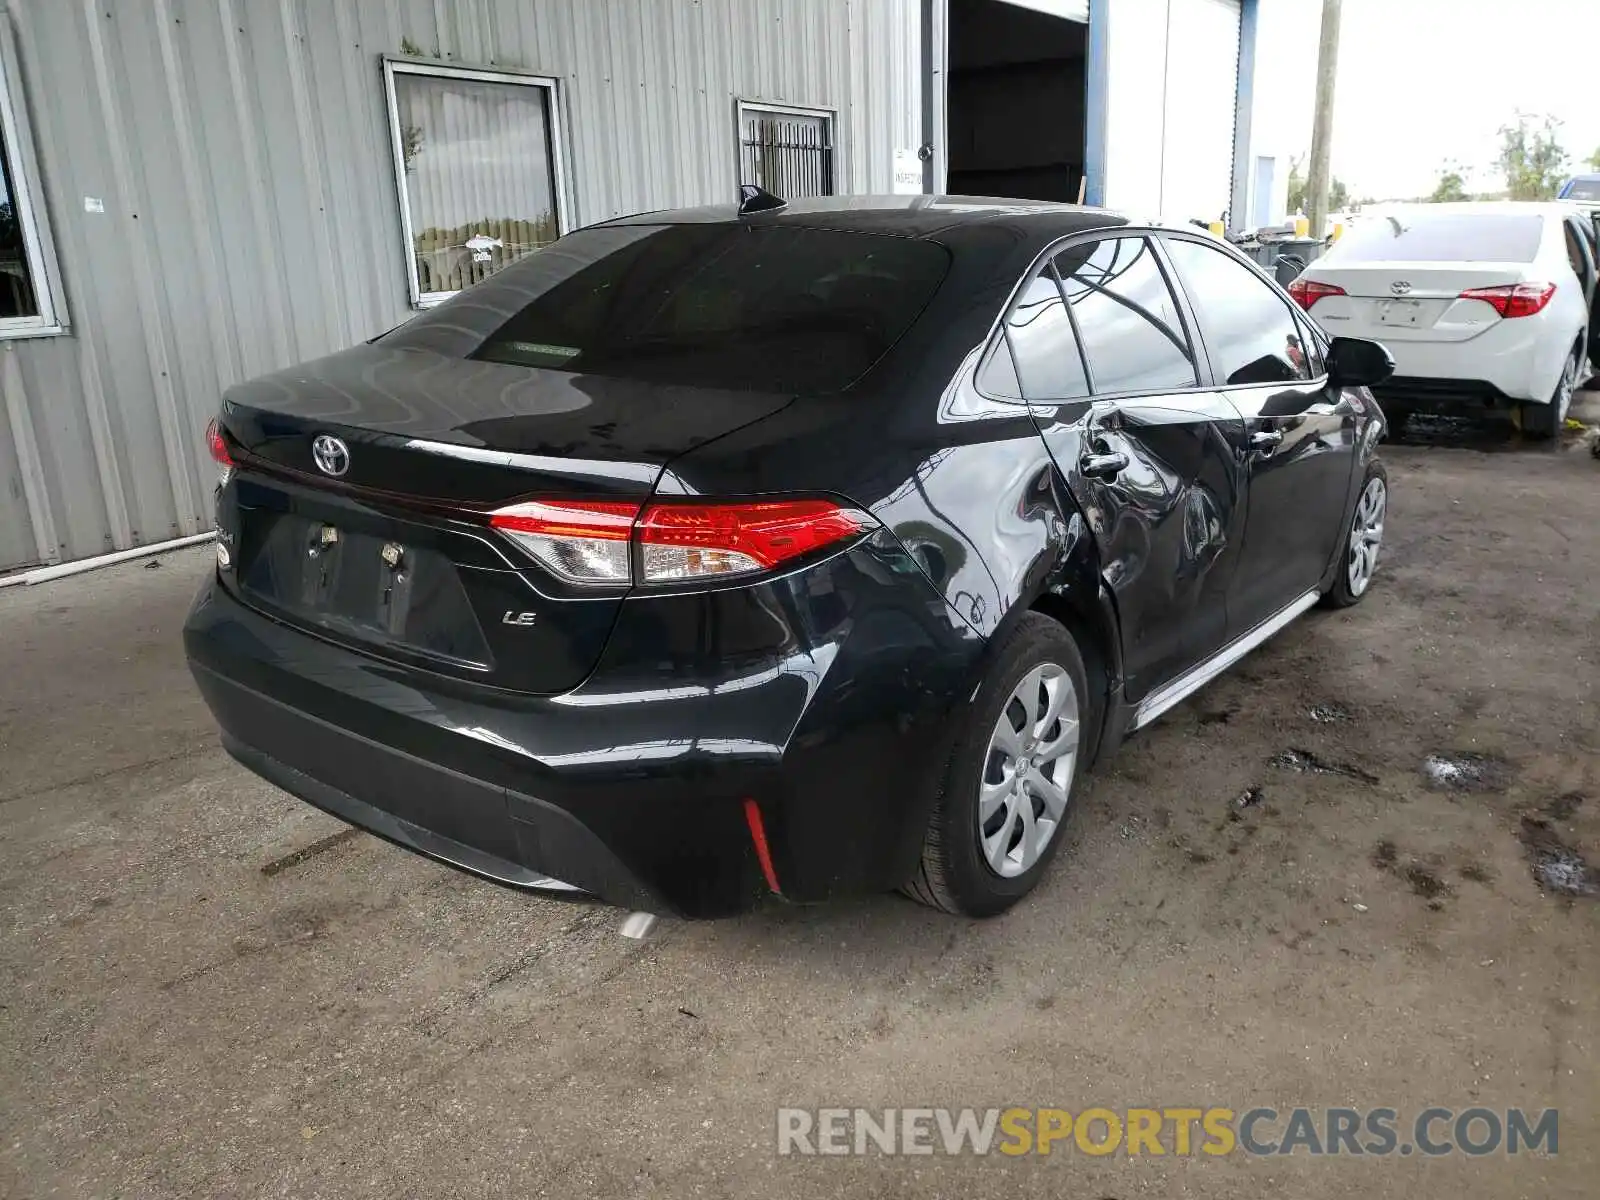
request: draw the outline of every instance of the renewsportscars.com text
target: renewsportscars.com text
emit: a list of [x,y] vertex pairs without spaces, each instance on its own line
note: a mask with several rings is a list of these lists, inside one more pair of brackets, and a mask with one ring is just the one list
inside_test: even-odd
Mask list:
[[963,1108],[780,1108],[776,1116],[777,1151],[781,1155],[1049,1155],[1053,1153],[1202,1156],[1446,1156],[1558,1152],[1559,1110],[1428,1107],[1406,1118],[1393,1106],[1364,1109],[1346,1107],[1236,1110],[1222,1107],[1107,1108],[1092,1107],[1076,1110],[1049,1107]]

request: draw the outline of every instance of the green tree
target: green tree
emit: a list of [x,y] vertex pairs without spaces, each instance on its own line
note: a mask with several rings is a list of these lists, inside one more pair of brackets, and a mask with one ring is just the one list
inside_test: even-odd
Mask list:
[[1519,112],[1515,124],[1501,127],[1502,148],[1499,157],[1499,164],[1505,176],[1508,198],[1514,200],[1540,200],[1553,198],[1563,180],[1568,155],[1557,140],[1561,122],[1550,115],[1537,119]]
[[[1307,180],[1301,169],[1302,157],[1291,158],[1286,201],[1288,212],[1308,212]],[[1347,209],[1350,203],[1350,194],[1346,185],[1335,176],[1331,181],[1329,189],[1328,212],[1335,212]]]
[[1429,202],[1438,203],[1457,202],[1469,199],[1464,187],[1464,180],[1459,168],[1451,164],[1447,164],[1442,170],[1437,184],[1433,192],[1428,198]]
[[1584,160],[1587,166],[1594,171],[1600,172],[1600,147],[1597,147],[1595,151]]

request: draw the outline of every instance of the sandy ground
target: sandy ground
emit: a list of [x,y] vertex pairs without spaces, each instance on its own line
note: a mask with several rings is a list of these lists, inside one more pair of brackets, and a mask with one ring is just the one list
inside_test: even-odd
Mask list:
[[[0,1196],[874,1196],[1591,1197],[1600,1163],[1600,901],[1544,891],[1533,869],[1571,851],[1600,864],[1600,466],[1585,453],[1399,447],[1389,450],[1393,494],[1387,559],[1369,601],[1349,613],[1312,615],[1130,744],[1088,788],[1053,876],[1013,913],[984,925],[944,918],[897,897],[699,925],[665,922],[642,944],[618,936],[618,912],[512,894],[356,834],[251,777],[223,756],[182,664],[177,632],[210,551],[196,550],[0,596]],[[1133,1157],[780,1159],[774,1152],[777,1105],[1276,1106],[1560,1108],[1560,1154],[1485,1158]],[[1428,755],[1478,756],[1474,790],[1429,783]],[[1349,775],[1300,770],[1313,762],[1352,768]]]

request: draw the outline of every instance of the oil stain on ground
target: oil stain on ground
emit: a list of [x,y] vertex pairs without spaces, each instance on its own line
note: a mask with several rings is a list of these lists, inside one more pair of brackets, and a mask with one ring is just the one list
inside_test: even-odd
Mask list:
[[1311,751],[1290,747],[1269,758],[1269,765],[1286,770],[1307,773],[1334,775],[1352,779],[1374,786],[1380,781],[1375,775],[1351,765],[1324,760]]
[[1389,873],[1406,882],[1413,894],[1430,901],[1430,908],[1438,909],[1443,907],[1442,900],[1451,894],[1451,889],[1434,868],[1415,858],[1410,859],[1402,865],[1398,848],[1393,841],[1385,839],[1377,843],[1370,860],[1377,870]]
[[1532,816],[1523,816],[1520,823],[1519,838],[1528,856],[1534,879],[1547,894],[1593,898],[1600,897],[1600,871],[1588,865],[1584,858],[1555,832],[1548,821]]
[[1503,761],[1492,757],[1474,754],[1449,754],[1435,753],[1427,756],[1422,765],[1422,773],[1428,786],[1434,790],[1479,792],[1503,790],[1510,777],[1510,767]]

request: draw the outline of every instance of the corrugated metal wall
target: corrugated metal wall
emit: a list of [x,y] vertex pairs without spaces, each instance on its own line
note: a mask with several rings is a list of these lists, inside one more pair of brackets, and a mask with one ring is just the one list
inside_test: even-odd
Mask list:
[[[379,60],[410,45],[453,64],[526,69],[559,78],[574,226],[632,211],[729,200],[736,175],[735,98],[835,108],[840,192],[890,191],[894,150],[920,143],[920,0],[9,0],[47,201],[65,281],[72,335],[0,344],[0,567],[89,556],[208,529],[211,471],[199,435],[227,384],[371,336],[408,316],[406,279]],[[104,200],[104,214],[85,211],[85,196]]]

